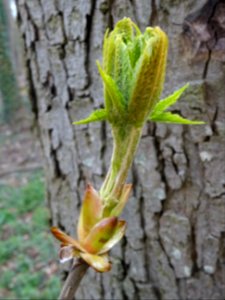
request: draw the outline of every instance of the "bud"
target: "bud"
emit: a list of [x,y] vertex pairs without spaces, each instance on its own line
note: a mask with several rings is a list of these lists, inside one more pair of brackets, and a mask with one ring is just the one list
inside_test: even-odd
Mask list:
[[142,125],[147,118],[156,102],[158,101],[162,90],[165,74],[165,70],[167,54],[168,42],[166,35],[159,27],[153,28],[147,27],[143,35],[137,26],[128,18],[125,18],[118,22],[112,32],[107,31],[104,38],[103,55],[103,70],[98,63],[98,67],[104,83],[104,91],[105,105],[109,121],[113,124],[122,123],[137,125]]
[[61,248],[59,252],[60,261],[62,263],[74,258],[82,258],[83,260],[97,271],[102,272],[108,272],[111,268],[111,263],[108,256],[108,253],[113,246],[121,240],[125,233],[126,227],[126,221],[118,219],[118,216],[122,211],[127,201],[131,189],[131,185],[125,185],[123,188],[123,192],[120,199],[118,199],[117,204],[111,210],[106,212],[104,208],[104,204],[98,193],[94,189],[91,185],[88,184],[84,197],[77,227],[78,239],[77,240],[63,232],[56,227],[51,227],[51,232],[57,239],[61,241]]
[[76,124],[85,124],[91,122],[103,120],[107,120],[111,123],[113,127],[122,127],[129,124],[139,127],[146,121],[153,107],[158,100],[162,90],[165,75],[165,71],[168,43],[167,35],[158,27],[153,28],[147,27],[143,35],[137,25],[128,18],[124,18],[116,24],[115,28],[110,33],[107,29],[104,39],[103,50],[103,68],[97,61],[99,72],[103,80],[104,88],[104,92],[105,108],[93,112],[88,118],[73,123]]
[[104,39],[103,52],[103,67],[97,62],[98,69],[103,80],[104,88],[104,92],[105,108],[92,112],[90,116],[85,119],[73,123],[76,124],[85,124],[97,121],[108,120],[111,124],[113,129],[131,125],[137,127],[142,127],[145,121],[181,124],[194,124],[192,125],[205,124],[201,121],[193,121],[186,119],[179,115],[166,111],[170,106],[174,105],[189,85],[184,86],[171,95],[159,102],[163,86],[165,74],[168,45],[168,40],[166,34],[158,27],[147,27],[143,35],[139,28],[128,18],[124,18],[116,24],[115,28],[110,33],[107,29]]

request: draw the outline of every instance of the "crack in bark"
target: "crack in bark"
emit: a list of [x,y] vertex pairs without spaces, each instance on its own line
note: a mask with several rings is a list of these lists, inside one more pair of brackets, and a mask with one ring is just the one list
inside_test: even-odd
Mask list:
[[137,300],[141,300],[139,294],[139,290],[136,284],[136,282],[131,276],[130,279],[132,283],[134,288],[134,292],[133,299]]
[[126,258],[127,244],[128,244],[126,236],[124,236],[121,242],[122,254],[121,264],[123,268],[123,272],[121,280],[124,280],[127,276],[129,273],[130,264],[126,262]]
[[152,8],[151,14],[149,20],[149,25],[151,26],[155,26],[153,25],[157,24],[158,18],[158,14],[157,9],[156,2],[155,0],[151,0],[151,10]]
[[34,43],[37,41],[39,41],[39,32],[37,27],[32,18],[31,13],[30,15],[30,10],[26,3],[24,3],[24,7],[27,13],[28,19],[30,22],[33,28],[34,32],[34,41],[32,41],[30,47],[33,51],[35,53]]
[[197,263],[198,254],[197,251],[197,239],[196,228],[195,224],[191,224],[191,233],[190,237],[191,241],[191,251],[192,249],[191,255],[193,264],[192,269],[192,274],[196,274],[199,270]]
[[211,122],[211,128],[213,132],[213,133],[215,136],[219,136],[219,132],[218,132],[215,124],[219,111],[218,112],[218,107],[216,106],[215,112],[213,118]]
[[50,153],[52,160],[54,164],[54,173],[56,178],[61,178],[62,180],[65,179],[65,175],[63,174],[62,173],[60,167],[60,163],[57,157],[57,152],[56,150],[51,148],[51,152]]
[[212,52],[209,48],[208,50],[208,57],[205,63],[203,70],[202,78],[204,81],[207,77],[209,66],[211,60],[211,56]]
[[[28,85],[28,90],[29,98],[31,105],[31,109],[34,115],[34,122],[33,127],[37,126],[38,122],[39,113],[38,108],[38,97],[36,92],[35,85],[32,73],[31,66],[31,59],[27,59],[25,63],[26,67],[26,79],[29,84]],[[34,29],[35,34],[35,38],[38,38],[37,31],[37,29],[30,16],[28,7],[24,3],[24,9],[26,10],[28,17]],[[18,25],[22,27],[22,18],[20,14],[19,5],[17,1],[16,2],[17,9],[18,15]],[[24,51],[27,55],[29,57],[27,48],[25,42],[25,33],[24,31],[23,47]],[[33,41],[30,46],[31,50],[33,50],[34,55],[35,53],[34,41]]]
[[[165,188],[165,192],[166,196],[165,200],[161,202],[162,207],[161,212],[158,213],[159,217],[160,218],[165,210],[167,203],[167,201],[166,201],[170,191],[170,188],[167,181],[165,173],[165,160],[162,154],[161,149],[160,142],[160,138],[157,138],[154,131],[153,138],[153,142],[156,150],[157,156],[158,171],[160,175],[161,179],[161,182],[164,184]],[[156,131],[156,126],[158,125],[155,125],[155,129]]]
[[[124,236],[121,242],[121,249],[122,249],[121,253],[122,253],[121,266],[123,270],[121,281],[124,281],[127,276],[129,275],[129,270],[130,266],[127,262],[126,264],[126,259],[127,243],[128,245],[127,241],[126,236]],[[126,293],[124,286],[122,284],[121,291],[124,300],[129,300],[129,298]]]
[[112,30],[113,28],[114,23],[113,20],[112,9],[114,1],[115,0],[108,0],[109,7],[108,20],[108,26],[109,30]]
[[148,248],[147,239],[148,239],[146,231],[146,227],[144,213],[145,208],[144,207],[144,199],[142,195],[139,200],[140,202],[140,222],[143,233],[143,237],[144,251],[145,269],[147,282],[151,281],[150,280],[150,273],[149,271],[150,269],[148,255]]
[[104,288],[103,279],[104,274],[100,274],[100,293],[101,299],[105,299],[105,292]]
[[28,78],[26,78],[29,83],[29,90],[28,88],[30,102],[31,104],[31,108],[34,115],[34,120],[36,125],[39,117],[38,102],[38,98],[36,92],[35,85],[33,81],[32,73],[30,64],[30,60],[27,60],[26,63],[26,68],[27,72],[26,77]]
[[[86,15],[86,33],[85,37],[84,42],[86,45],[86,52],[85,61],[84,63],[87,75],[87,83],[84,89],[91,85],[92,82],[91,81],[90,62],[90,57],[91,39],[91,35],[93,22],[95,10],[96,4],[96,0],[92,0],[91,3],[91,5],[90,14]],[[93,98],[92,101],[93,103]]]

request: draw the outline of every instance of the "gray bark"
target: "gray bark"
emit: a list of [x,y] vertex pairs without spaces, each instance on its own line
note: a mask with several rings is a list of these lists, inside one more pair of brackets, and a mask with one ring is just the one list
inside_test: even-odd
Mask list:
[[[24,41],[29,83],[34,114],[40,134],[47,180],[47,197],[54,226],[58,226],[75,236],[75,225],[78,218],[79,209],[86,183],[91,182],[98,189],[108,168],[112,147],[112,140],[109,127],[106,123],[93,123],[89,125],[73,126],[72,122],[88,115],[92,110],[101,106],[103,102],[101,81],[95,64],[96,59],[101,60],[102,41],[105,30],[124,16],[130,17],[139,24],[142,30],[149,24],[161,26],[167,33],[170,39],[170,46],[164,95],[168,94],[185,83],[190,81],[190,87],[180,102],[173,109],[192,119],[204,119],[207,123],[203,126],[190,126],[155,124],[147,124],[128,181],[134,184],[133,194],[124,213],[128,226],[125,239],[111,251],[113,268],[111,272],[101,275],[89,270],[78,291],[76,299],[223,299],[225,294],[225,177],[224,151],[225,84],[223,40],[219,40],[220,44],[208,44],[203,33],[208,32],[206,27],[191,27],[194,31],[183,34],[182,25],[189,14],[198,11],[206,1],[132,0],[96,1],[66,0],[18,0],[19,22]],[[193,17],[188,19],[188,27],[193,21]],[[198,28],[202,29],[198,36]]]

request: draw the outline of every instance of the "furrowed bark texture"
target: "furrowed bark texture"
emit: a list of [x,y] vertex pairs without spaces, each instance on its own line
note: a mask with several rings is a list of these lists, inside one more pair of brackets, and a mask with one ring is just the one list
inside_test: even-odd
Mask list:
[[[78,290],[76,299],[222,299],[225,294],[225,169],[224,158],[225,108],[224,35],[215,34],[215,24],[224,24],[220,16],[224,1],[208,1],[206,17],[201,15],[201,8],[207,1],[138,0],[91,1],[73,0],[17,0],[20,27],[24,40],[31,100],[42,143],[47,180],[47,197],[52,217],[52,224],[60,227],[73,235],[86,182],[94,183],[95,188],[99,188],[109,165],[112,148],[112,140],[109,128],[105,123],[93,123],[89,125],[73,126],[72,121],[85,117],[95,108],[100,107],[103,103],[101,82],[95,63],[96,59],[101,59],[102,41],[105,30],[124,16],[130,17],[139,24],[142,30],[149,24],[161,26],[169,35],[170,45],[166,82],[164,91],[166,95],[190,81],[190,88],[174,110],[192,119],[204,119],[208,124],[201,126],[192,126],[153,124],[146,125],[137,155],[128,180],[134,184],[133,194],[124,213],[128,226],[125,239],[112,251],[113,270],[109,273],[101,275],[89,269]],[[213,31],[210,26],[210,22],[214,22]]]

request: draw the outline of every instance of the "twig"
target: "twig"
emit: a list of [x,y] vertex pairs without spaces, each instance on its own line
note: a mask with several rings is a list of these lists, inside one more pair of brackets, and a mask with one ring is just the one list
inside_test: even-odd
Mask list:
[[60,294],[59,299],[60,300],[73,300],[74,298],[75,293],[79,285],[89,266],[89,265],[85,263],[82,259],[77,259],[79,260],[74,260],[72,267],[66,280]]

